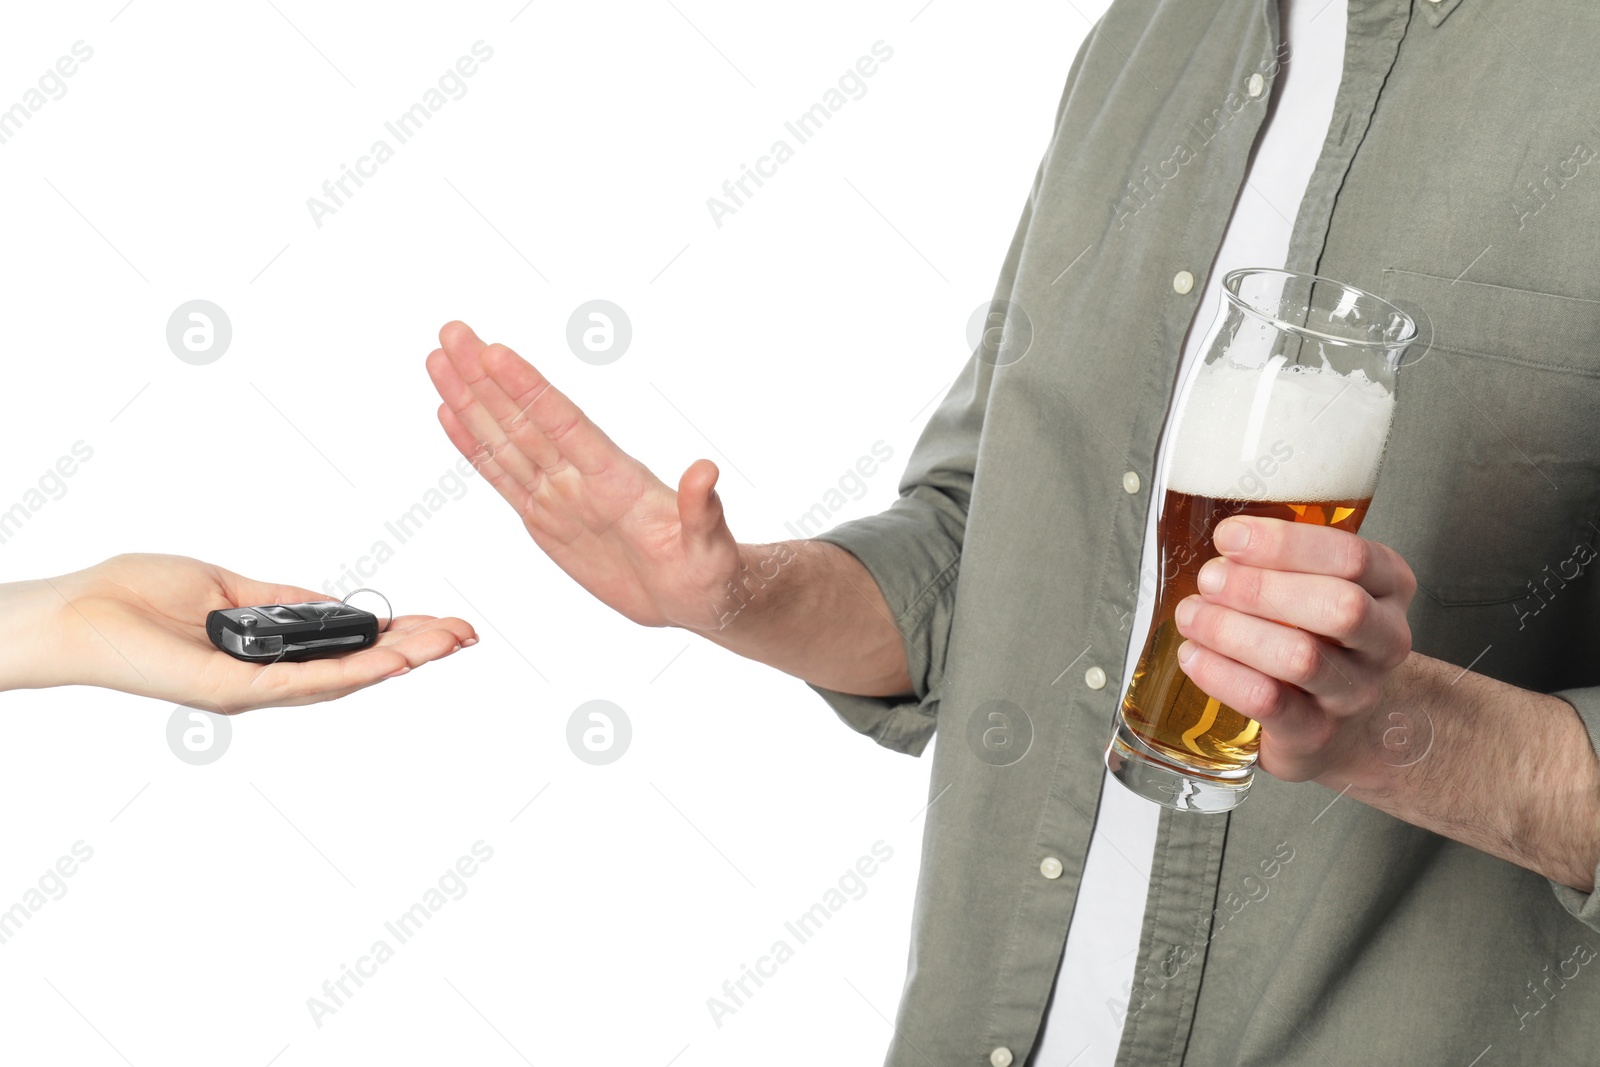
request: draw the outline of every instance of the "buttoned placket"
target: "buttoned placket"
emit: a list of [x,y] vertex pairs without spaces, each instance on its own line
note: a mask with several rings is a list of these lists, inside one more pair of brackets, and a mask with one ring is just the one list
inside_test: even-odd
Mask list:
[[[1210,927],[1215,912],[1222,858],[1231,816],[1203,816],[1163,811],[1141,939],[1136,978],[1116,1067],[1147,1067],[1152,1064],[1181,1064],[1198,997]],[[1288,268],[1314,272],[1322,251],[1341,184],[1376,109],[1383,77],[1350,77],[1347,70],[1336,98],[1329,134],[1308,185],[1292,233],[1287,261]],[[1393,7],[1352,0],[1346,33],[1346,58],[1356,57],[1367,73],[1385,74],[1392,66],[1409,23],[1410,0]],[[1438,26],[1460,0],[1415,0],[1435,13],[1429,19]],[[1138,997],[1150,991],[1153,1001],[1146,1007]]]

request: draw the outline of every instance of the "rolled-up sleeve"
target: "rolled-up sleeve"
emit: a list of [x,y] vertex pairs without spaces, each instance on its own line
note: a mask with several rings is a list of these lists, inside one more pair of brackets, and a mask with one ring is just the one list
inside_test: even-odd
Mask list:
[[[1600,931],[1600,866],[1595,873],[1596,891],[1585,893],[1552,880],[1550,883],[1558,900],[1570,914],[1592,929]],[[1596,753],[1600,755],[1600,686],[1559,691],[1552,694],[1573,706],[1584,724]]]
[[883,513],[842,524],[816,538],[842,547],[858,558],[879,586],[902,636],[913,693],[885,698],[848,694],[812,685],[844,722],[888,748],[919,756],[934,732],[960,558],[961,534],[965,517],[965,497],[959,502],[931,487],[916,487]]

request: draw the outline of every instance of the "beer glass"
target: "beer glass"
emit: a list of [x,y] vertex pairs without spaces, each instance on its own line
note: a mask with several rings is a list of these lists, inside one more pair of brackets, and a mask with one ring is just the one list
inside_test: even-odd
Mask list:
[[1356,532],[1371,502],[1393,414],[1397,372],[1417,329],[1406,313],[1375,296],[1325,277],[1274,269],[1230,271],[1223,279],[1221,310],[1179,395],[1175,426],[1166,448],[1157,550],[1160,568],[1150,629],[1121,707],[1104,760],[1114,777],[1133,792],[1168,808],[1221,813],[1241,804],[1251,785],[1259,744],[1259,725],[1200,690],[1179,668],[1175,651],[1183,640],[1173,619],[1177,603],[1197,592],[1197,572],[1218,553],[1212,542],[1215,525],[1230,515],[1264,516]]

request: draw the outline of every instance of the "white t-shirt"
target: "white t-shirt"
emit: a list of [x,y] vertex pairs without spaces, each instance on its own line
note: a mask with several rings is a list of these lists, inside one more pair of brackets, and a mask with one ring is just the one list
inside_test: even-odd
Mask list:
[[[1034,1067],[1113,1067],[1134,976],[1160,808],[1135,795],[1106,775],[1082,882],[1041,1039],[1031,1062]],[[1272,110],[1262,125],[1242,188],[1185,341],[1179,374],[1186,376],[1219,309],[1221,278],[1231,269],[1284,266],[1293,223],[1328,130],[1343,65],[1346,6],[1341,0],[1279,0],[1283,40],[1290,46],[1273,86]],[[1143,548],[1137,604],[1123,675],[1124,694],[1142,647],[1153,610],[1156,574],[1156,524],[1166,485],[1154,485]],[[1154,470],[1163,471],[1168,434],[1164,430]],[[1213,815],[1184,814],[1184,818],[1217,818]]]

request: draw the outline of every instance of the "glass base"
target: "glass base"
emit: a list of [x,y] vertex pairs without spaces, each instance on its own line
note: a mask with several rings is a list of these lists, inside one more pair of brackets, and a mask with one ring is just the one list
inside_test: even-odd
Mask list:
[[1112,776],[1133,793],[1169,809],[1208,813],[1224,813],[1236,807],[1246,798],[1253,780],[1253,768],[1243,768],[1232,777],[1223,777],[1183,768],[1158,754],[1134,734],[1118,713],[1117,728],[1105,753],[1105,763]]

